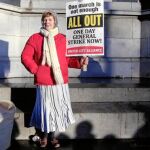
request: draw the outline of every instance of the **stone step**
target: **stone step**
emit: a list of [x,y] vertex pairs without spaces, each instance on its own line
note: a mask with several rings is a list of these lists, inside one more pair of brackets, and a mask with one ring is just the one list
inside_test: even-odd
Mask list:
[[[70,94],[72,103],[73,102],[120,102],[145,101],[149,101],[150,99],[150,79],[141,80],[139,79],[108,79],[90,78],[85,80],[84,78],[79,79],[75,78],[76,79],[71,79],[69,84],[70,88]],[[24,79],[20,79],[4,80],[0,81],[0,95],[1,93],[0,101],[2,98],[2,100],[6,99],[14,101],[16,103],[23,103],[28,104],[28,102],[34,101],[35,97],[35,87],[33,84],[33,79]]]
[[[74,113],[75,117],[76,123],[72,125],[67,129],[65,133],[57,133],[57,135],[63,134],[64,137],[69,137],[70,139],[81,138],[91,138],[86,134],[92,135],[97,139],[102,139],[110,135],[115,137],[118,139],[122,139],[143,138],[150,138],[149,129],[147,128],[148,124],[145,120],[150,118],[146,118],[144,117],[148,114],[136,112],[131,113],[125,112],[127,113]],[[30,127],[26,126],[25,120],[29,117],[29,114],[23,113],[16,113],[15,116],[15,124],[13,132],[15,136],[13,137],[16,139],[28,139],[30,135],[33,135],[35,131],[33,127]]]
[[[108,136],[114,136],[119,139],[129,138],[146,137],[150,137],[148,124],[150,119],[149,115],[150,101],[150,84],[149,80],[142,80],[120,79],[114,79],[110,80],[106,79],[89,79],[88,82],[85,80],[75,80],[69,82],[71,99],[73,111],[75,115],[76,123],[71,126],[67,130],[63,135],[68,137],[72,139],[79,138],[85,136],[84,139],[89,137],[84,133],[90,132],[89,136],[93,134],[96,139],[102,139]],[[29,122],[31,113],[34,105],[35,99],[35,86],[33,86],[33,79],[25,79],[21,80],[15,79],[10,80],[0,81],[0,92],[1,96],[0,99],[7,99],[13,101],[17,108],[17,111],[15,115],[14,134],[16,139],[28,139],[29,135],[35,134],[34,128],[29,128]]]
[[[150,99],[150,88],[145,87],[141,88],[134,87],[132,88],[124,87],[126,88],[116,88],[110,87],[112,88],[99,87],[95,88],[89,87],[82,87],[74,88],[70,87],[70,93],[71,101],[74,102],[122,102],[145,101],[149,101]],[[1,87],[0,90],[0,100],[9,100],[13,101],[16,105],[28,105],[29,102],[31,106],[34,102],[35,98],[35,88],[15,88],[5,87]]]
[[[76,123],[69,127],[64,134],[64,136],[71,138],[69,139],[82,138],[90,138],[84,133],[91,132],[90,135],[92,135],[97,139],[102,139],[108,136],[112,135],[118,139],[144,138],[148,138],[150,137],[148,123],[150,119],[149,115],[150,107],[150,102],[131,102],[133,103],[128,102],[124,103],[120,102],[116,102],[112,103],[113,102],[109,102],[105,103],[72,103],[72,106],[75,117]],[[17,109],[17,113],[15,115],[15,125],[14,132],[18,132],[17,136],[15,138],[20,140],[21,139],[26,139],[35,132],[33,127],[29,127],[29,122],[31,113],[23,112]],[[57,133],[58,136],[61,133]]]

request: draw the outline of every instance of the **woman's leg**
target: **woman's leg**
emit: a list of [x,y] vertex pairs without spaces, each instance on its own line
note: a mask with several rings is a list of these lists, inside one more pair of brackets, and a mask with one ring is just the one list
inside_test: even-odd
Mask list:
[[44,132],[41,132],[40,135],[40,140],[41,138],[40,143],[40,147],[46,147],[47,145],[48,139],[47,141],[48,137],[48,133]]
[[56,140],[55,133],[56,132],[50,132],[49,135],[51,143],[54,148],[59,148],[60,147],[60,143],[59,142],[57,138]]
[[55,132],[50,132],[49,135],[49,140],[52,141],[53,140],[55,136]]

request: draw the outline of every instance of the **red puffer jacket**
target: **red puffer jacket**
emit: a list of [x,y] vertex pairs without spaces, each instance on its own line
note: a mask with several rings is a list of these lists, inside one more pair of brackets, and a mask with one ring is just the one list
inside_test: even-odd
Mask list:
[[[33,74],[34,74],[34,83],[37,85],[55,85],[56,83],[53,75],[52,68],[46,65],[41,65],[42,58],[43,52],[42,47],[43,49],[43,45],[44,37],[39,33],[35,33],[37,34],[33,34],[28,40],[24,48],[21,56],[21,60],[26,69]],[[66,52],[66,40],[65,36],[61,34],[57,34],[54,38],[55,41],[58,58],[60,65],[61,70],[64,81],[64,83],[68,83],[68,67],[73,68],[81,68],[80,64],[79,59],[74,57],[70,58],[65,56]]]

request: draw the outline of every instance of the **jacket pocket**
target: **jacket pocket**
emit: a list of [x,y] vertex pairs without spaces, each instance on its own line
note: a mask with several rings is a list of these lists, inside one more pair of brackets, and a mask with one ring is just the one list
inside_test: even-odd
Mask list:
[[38,70],[35,76],[36,76],[36,79],[37,83],[42,84],[50,84],[51,82],[51,78],[50,67],[42,65],[40,66],[39,66]]

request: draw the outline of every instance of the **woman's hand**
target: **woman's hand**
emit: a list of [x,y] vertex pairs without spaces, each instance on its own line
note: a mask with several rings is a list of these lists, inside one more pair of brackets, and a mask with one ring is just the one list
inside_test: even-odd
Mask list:
[[81,68],[82,66],[83,71],[87,71],[87,67],[89,60],[90,59],[86,56],[82,56],[84,57],[81,57],[80,62]]

